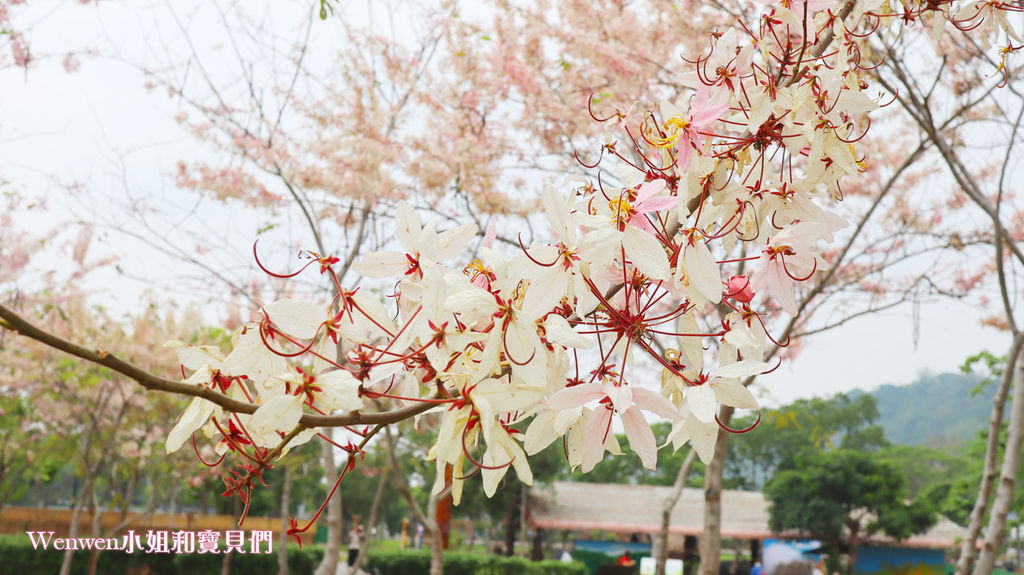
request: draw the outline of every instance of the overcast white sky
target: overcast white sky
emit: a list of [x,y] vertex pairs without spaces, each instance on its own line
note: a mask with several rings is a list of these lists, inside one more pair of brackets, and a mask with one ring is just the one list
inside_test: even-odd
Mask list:
[[[173,25],[166,20],[166,4],[139,2],[95,7],[63,3],[41,3],[33,7],[30,32],[33,50],[40,55],[54,55],[26,71],[11,68],[0,71],[0,170],[16,188],[49,196],[52,214],[27,220],[38,229],[48,229],[52,222],[89,218],[79,200],[69,201],[62,184],[78,181],[90,189],[123,198],[129,195],[174,198],[173,182],[169,178],[178,159],[198,157],[207,152],[179,128],[173,119],[177,104],[164,95],[146,90],[140,70],[106,58],[83,57],[80,71],[68,74],[59,63],[68,46],[98,46],[103,53],[116,49],[127,58],[154,63],[146,54],[173,45]],[[1001,355],[1008,342],[1006,335],[977,326],[980,311],[964,303],[938,302],[921,305],[915,346],[915,314],[910,306],[860,320],[812,339],[801,356],[783,365],[777,372],[761,379],[760,392],[768,404],[786,403],[796,398],[827,395],[856,388],[870,389],[886,383],[911,383],[919,373],[953,371],[969,355],[985,348]],[[123,256],[122,266],[141,276],[167,279],[167,271],[181,263],[161,258],[125,237],[114,234],[107,236],[105,249]],[[105,272],[89,280],[108,305],[135,300],[143,285]],[[232,225],[244,251],[251,245],[258,222],[218,212],[207,215]],[[292,5],[294,17],[309,4]],[[180,300],[188,294],[174,293]]]

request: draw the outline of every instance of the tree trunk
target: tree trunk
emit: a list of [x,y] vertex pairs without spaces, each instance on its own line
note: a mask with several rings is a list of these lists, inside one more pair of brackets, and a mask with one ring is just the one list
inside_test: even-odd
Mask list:
[[447,497],[450,493],[450,487],[435,495],[431,495],[428,501],[428,509],[426,513],[412,495],[399,466],[393,437],[389,426],[384,428],[385,443],[390,463],[395,473],[396,484],[418,521],[424,526],[425,535],[432,541],[430,575],[443,575],[443,552],[441,541],[440,530],[435,520],[437,501],[441,498]]
[[[171,488],[169,508],[168,512],[169,516],[169,526],[173,529],[176,525],[177,503],[177,499],[179,492],[179,482],[172,482]],[[155,491],[156,487],[154,486],[151,488]]]
[[357,558],[350,572],[354,574],[358,572],[366,556],[371,538],[378,519],[380,502],[385,488],[391,467],[386,465],[381,472],[378,484],[372,501],[366,526],[366,536],[363,538]]
[[677,473],[671,494],[663,503],[661,521],[661,525],[656,544],[657,551],[655,571],[655,575],[664,575],[668,556],[668,549],[670,522],[671,514],[683,492],[687,478],[697,455],[696,451],[691,448]]
[[542,561],[544,558],[544,537],[545,533],[543,529],[537,528],[534,532],[533,540],[531,548],[530,557],[530,561]]
[[1020,333],[1014,338],[1007,356],[1007,364],[994,397],[990,417],[984,464],[979,490],[970,517],[967,534],[961,544],[960,556],[956,566],[956,575],[966,575],[970,572],[976,549],[976,543],[981,531],[982,524],[987,513],[995,480],[999,446],[1000,431],[1004,414],[1004,408],[1013,377],[1013,372],[1024,340]]
[[[90,536],[94,538],[100,537],[101,519],[102,509],[99,508],[97,495],[95,492],[90,495],[90,507],[91,517]],[[90,551],[89,558],[88,575],[96,575],[96,569],[98,564],[99,552],[96,548]]]
[[[116,537],[126,528],[145,519],[151,519],[156,503],[156,496],[154,490],[150,489],[145,509],[142,514],[129,518],[128,514],[130,502],[130,494],[134,492],[138,476],[137,471],[128,486],[122,493],[122,501],[119,522],[106,533],[105,537]],[[98,564],[98,560],[102,550],[94,548],[91,555],[89,573],[94,575]],[[94,520],[93,537],[101,537],[98,519]]]
[[527,552],[526,546],[527,544],[527,533],[528,525],[527,521],[528,511],[528,492],[525,484],[520,484],[520,517],[519,521],[520,525],[520,534],[519,539],[524,545],[523,549],[521,553],[518,552],[514,555],[525,557]]
[[[235,554],[233,553],[224,553],[222,557],[221,568],[220,575],[230,575],[232,566],[232,559]],[[235,517],[240,517],[243,510],[243,503],[241,498],[236,495],[233,499],[233,511],[232,515]]]
[[[85,504],[86,494],[91,493],[92,476],[85,479],[85,481],[82,488],[79,493],[79,497],[73,511],[69,527],[68,539],[77,537],[79,524],[81,517],[81,511]],[[72,548],[65,550],[60,570],[58,575],[69,575],[74,552]]]
[[[137,481],[139,477],[139,471],[137,466],[132,476],[122,487],[120,494],[121,505],[118,522],[105,536],[110,537],[116,537],[123,528],[139,519],[141,515],[129,521],[128,514],[131,501],[134,494]],[[100,522],[102,511],[98,509],[96,494],[94,494],[91,508],[95,509],[92,522],[92,538],[98,538],[102,536]],[[96,575],[101,549],[93,548],[90,553],[88,575]],[[153,501],[152,494],[147,502],[147,513],[153,508],[148,504]]]
[[[1007,516],[1013,500],[1017,471],[1020,460],[1022,443],[1024,443],[1024,362],[1019,362],[1019,356],[1008,357],[1005,373],[1011,374],[1014,389],[1010,407],[1010,415],[1007,430],[1007,436],[1000,479],[986,530],[986,538],[973,573],[977,575],[989,575],[993,570],[996,557],[1004,540]],[[1014,337],[1015,348],[1019,350],[1017,343],[1022,336],[1018,334]]]
[[8,487],[4,487],[6,480],[9,466],[5,461],[5,456],[0,455],[0,461],[4,461],[0,465],[0,515],[1,517],[5,506],[8,495]]
[[438,501],[434,517],[440,532],[442,546],[442,550],[447,550],[450,548],[452,524],[452,515],[453,499],[451,495],[451,490],[453,483],[453,469],[451,465],[445,465],[444,487],[448,495]]
[[[340,490],[336,490],[327,505],[327,525],[328,533],[324,556],[317,568],[316,575],[335,575],[338,565],[342,541],[342,500]],[[327,483],[329,489],[335,484],[338,478],[338,472],[334,457],[333,446],[325,440],[322,447],[322,462]]]
[[[429,531],[431,544],[430,555],[430,575],[443,575],[443,540],[441,529],[432,519]],[[431,495],[428,501],[428,507],[427,516],[432,518],[436,516],[437,509],[439,501],[448,495],[448,489],[437,495]]]
[[[721,503],[724,469],[727,453],[729,433],[723,429],[719,429],[716,447],[712,459],[706,467],[704,486],[705,496],[704,519],[704,529],[699,543],[700,547],[700,560],[699,575],[719,575],[720,565],[721,539],[721,520],[722,510]],[[722,406],[719,417],[723,425],[728,425],[734,412],[733,408],[729,406]]]
[[848,569],[848,575],[855,575],[855,568],[859,543],[859,537],[860,521],[849,523],[848,528],[850,533],[849,540]]
[[519,502],[519,492],[516,490],[508,490],[509,494],[509,502],[506,515],[504,545],[505,547],[503,555],[507,556],[513,556],[516,540],[517,523]]
[[742,558],[742,551],[739,539],[734,539],[734,557],[730,571],[731,575],[740,575],[740,562]]
[[281,518],[281,526],[278,550],[278,575],[289,575],[287,548],[290,510],[290,493],[292,485],[294,471],[292,466],[286,465],[284,471],[284,476],[282,482],[282,488],[279,511]]

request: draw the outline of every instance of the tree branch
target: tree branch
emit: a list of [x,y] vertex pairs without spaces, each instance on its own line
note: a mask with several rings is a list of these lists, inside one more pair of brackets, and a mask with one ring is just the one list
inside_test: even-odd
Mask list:
[[[33,325],[5,306],[0,303],[0,328],[13,331],[55,349],[107,368],[130,378],[146,389],[150,390],[206,399],[227,411],[248,414],[254,413],[259,406],[231,398],[210,388],[189,384],[159,376],[121,359],[106,350],[91,350],[56,336]],[[346,426],[393,423],[407,419],[436,407],[434,403],[421,403],[383,412],[367,413],[354,412],[338,415],[303,414],[299,424],[305,428]]]

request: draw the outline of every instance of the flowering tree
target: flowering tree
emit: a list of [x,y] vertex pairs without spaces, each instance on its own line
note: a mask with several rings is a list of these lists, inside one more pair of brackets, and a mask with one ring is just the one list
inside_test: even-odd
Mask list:
[[[448,266],[479,230],[471,223],[440,230],[405,203],[395,207],[397,248],[365,254],[351,269],[388,287],[386,299],[368,287],[350,288],[342,281],[355,257],[342,261],[319,246],[303,256],[334,287],[334,297],[322,304],[288,297],[263,306],[261,319],[238,330],[231,351],[171,343],[189,374],[183,383],[144,372],[114,356],[85,349],[37,329],[4,307],[0,313],[9,328],[133,377],[146,387],[195,397],[168,437],[168,449],[177,449],[199,430],[239,462],[228,490],[245,499],[265,469],[292,445],[308,441],[330,426],[353,426],[361,440],[342,447],[349,455],[345,472],[355,466],[366,443],[388,425],[432,410],[439,416],[438,439],[429,456],[438,466],[436,493],[450,488],[457,501],[463,481],[478,471],[489,494],[511,467],[528,484],[532,478],[527,456],[560,439],[570,464],[588,471],[617,446],[610,426],[618,420],[645,467],[656,465],[657,451],[646,413],[673,420],[673,444],[690,443],[703,460],[712,462],[731,408],[756,409],[758,403],[742,383],[767,370],[772,339],[764,319],[772,309],[796,317],[832,261],[826,247],[845,224],[833,206],[851,187],[846,180],[866,169],[859,142],[878,103],[869,95],[862,37],[883,37],[921,19],[949,20],[963,28],[998,18],[1013,6],[991,3],[973,4],[975,12],[949,11],[949,3],[905,4],[807,1],[768,7],[753,25],[715,35],[680,80],[682,94],[652,110],[604,111],[591,101],[591,115],[609,131],[603,165],[619,175],[614,185],[604,177],[583,181],[564,194],[548,190],[541,199],[553,239],[522,244],[511,256],[493,249],[494,237],[485,238],[480,259]],[[661,371],[662,394],[639,385],[646,375]],[[275,176],[292,173],[278,160]],[[371,137],[353,146],[358,151],[370,146]]]
[[[990,35],[976,41],[969,36],[940,35],[944,20],[934,21],[935,33],[931,39],[938,54],[915,68],[902,61],[902,48],[875,43],[873,49],[886,58],[878,73],[880,84],[895,95],[901,111],[933,146],[939,163],[957,185],[947,203],[968,205],[982,217],[973,228],[961,222],[967,241],[982,243],[989,254],[983,254],[984,267],[976,275],[965,275],[963,282],[975,282],[986,276],[994,276],[998,296],[984,303],[993,310],[983,321],[1008,332],[1011,340],[1007,354],[1007,367],[1001,377],[990,420],[988,445],[981,482],[957,565],[957,574],[971,573],[981,527],[988,516],[985,540],[972,572],[979,574],[991,572],[1005,534],[1006,516],[1013,498],[1024,430],[1024,372],[1017,362],[1023,341],[1013,303],[1013,290],[1008,283],[1024,263],[1019,244],[1024,235],[1010,182],[1019,163],[1018,144],[1024,105],[1020,98],[1020,74],[1008,57],[1022,45],[1018,26],[1013,26],[1008,14],[1002,11],[977,24],[990,32],[1001,29],[1006,35],[998,48],[993,50]],[[965,138],[977,138],[983,129],[989,131],[985,139],[1000,150],[989,157],[978,157],[965,146]],[[1001,469],[997,471],[998,434],[1010,396],[1007,443]],[[948,20],[957,26],[981,8],[980,4],[965,4]],[[993,501],[992,494],[998,474],[1000,481]],[[965,249],[962,241],[953,246],[958,250]],[[991,71],[985,76],[979,69]]]
[[[174,460],[180,465],[184,458],[168,458],[158,448],[169,428],[169,421],[182,406],[174,396],[146,397],[135,384],[106,370],[54,356],[53,348],[38,344],[14,345],[6,336],[0,344],[0,391],[6,413],[0,453],[0,476],[38,458],[50,465],[49,456],[67,463],[75,477],[81,480],[69,495],[74,504],[69,533],[73,537],[79,532],[83,510],[92,511],[92,536],[100,536],[99,510],[108,505],[120,507],[122,521],[107,533],[114,536],[130,523],[126,513],[138,486],[160,474],[181,482],[185,469],[173,469]],[[132,363],[163,372],[174,366],[155,352],[168,327],[175,325],[173,316],[157,317],[154,306],[132,318],[131,326],[113,327],[117,324],[102,312],[91,308],[85,293],[75,287],[83,276],[106,263],[104,259],[88,259],[90,235],[87,231],[70,242],[67,256],[62,256],[68,276],[32,277],[33,261],[44,254],[45,243],[20,228],[12,217],[4,228],[7,274],[0,286],[0,299],[24,316],[35,318],[48,332],[85,341],[97,347],[117,347]],[[70,572],[73,549],[65,553],[61,573]],[[22,213],[16,196],[12,193],[9,214]],[[100,551],[91,552],[89,573],[95,572]],[[156,493],[149,492],[147,512],[156,504]],[[196,316],[186,316],[182,321],[190,326],[197,323]]]

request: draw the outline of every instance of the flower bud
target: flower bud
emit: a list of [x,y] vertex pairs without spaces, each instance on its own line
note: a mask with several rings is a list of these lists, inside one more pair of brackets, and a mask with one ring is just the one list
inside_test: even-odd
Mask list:
[[751,287],[749,278],[745,276],[732,276],[727,284],[728,296],[742,303],[749,303],[753,298],[755,294]]

